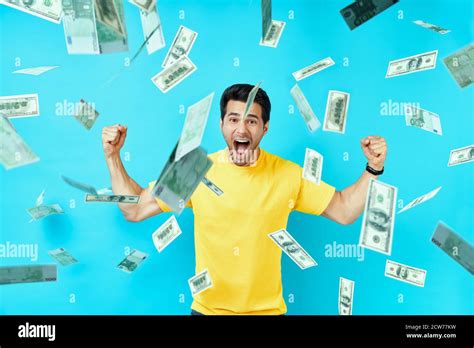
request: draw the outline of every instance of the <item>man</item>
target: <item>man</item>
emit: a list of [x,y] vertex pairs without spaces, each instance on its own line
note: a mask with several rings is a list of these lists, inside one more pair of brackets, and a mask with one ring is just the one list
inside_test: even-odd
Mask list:
[[[373,135],[361,140],[361,146],[369,164],[356,183],[341,191],[336,192],[334,187],[322,181],[317,185],[302,178],[302,167],[265,151],[258,146],[264,135],[268,132],[271,106],[270,101],[264,90],[259,90],[247,117],[242,118],[248,96],[253,86],[245,84],[237,84],[226,89],[221,97],[220,106],[221,114],[220,127],[228,148],[209,155],[214,164],[205,176],[225,192],[219,197],[201,183],[193,194],[187,206],[193,209],[195,221],[196,274],[207,268],[213,281],[212,287],[195,296],[192,306],[193,313],[212,314],[283,314],[287,311],[282,295],[281,266],[281,251],[267,235],[286,227],[290,212],[294,210],[316,215],[321,215],[342,224],[352,224],[363,211],[370,177],[376,179],[376,174],[381,174],[386,156],[387,149],[385,139]],[[111,178],[114,194],[141,195],[140,203],[136,205],[118,204],[127,220],[137,222],[170,210],[165,203],[150,194],[154,181],[146,188],[140,187],[126,172],[120,158],[120,152],[127,134],[127,127],[120,125],[103,128],[102,138],[105,155]]]

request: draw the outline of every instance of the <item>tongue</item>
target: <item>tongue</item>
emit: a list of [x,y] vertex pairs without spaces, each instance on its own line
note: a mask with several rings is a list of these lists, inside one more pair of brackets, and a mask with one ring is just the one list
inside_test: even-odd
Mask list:
[[238,154],[243,154],[246,150],[248,146],[248,143],[241,143],[237,142],[236,145],[236,149]]

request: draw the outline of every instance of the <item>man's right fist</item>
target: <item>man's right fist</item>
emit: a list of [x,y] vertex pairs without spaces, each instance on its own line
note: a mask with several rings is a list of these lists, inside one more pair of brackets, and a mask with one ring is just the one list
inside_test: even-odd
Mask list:
[[102,131],[102,140],[104,151],[106,157],[110,157],[119,154],[122,147],[125,141],[126,136],[127,132],[127,127],[118,124],[112,126],[104,127]]

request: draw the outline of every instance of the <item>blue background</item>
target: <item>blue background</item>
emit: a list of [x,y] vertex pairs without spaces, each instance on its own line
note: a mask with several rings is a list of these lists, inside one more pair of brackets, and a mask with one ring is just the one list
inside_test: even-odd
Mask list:
[[[189,314],[192,300],[187,281],[194,273],[193,215],[189,208],[177,219],[184,233],[160,254],[154,248],[150,234],[170,216],[166,213],[137,224],[125,221],[116,205],[83,203],[83,193],[66,185],[60,178],[60,173],[99,188],[111,186],[101,147],[101,127],[117,123],[129,125],[129,133],[122,154],[130,153],[126,171],[142,186],[156,179],[180,134],[185,116],[179,112],[180,105],[189,106],[215,90],[216,94],[202,145],[211,153],[225,146],[220,130],[218,100],[224,88],[236,82],[256,83],[261,80],[272,101],[271,128],[261,145],[265,150],[303,165],[306,146],[324,154],[323,180],[343,190],[361,175],[365,162],[358,140],[373,133],[386,137],[389,146],[385,173],[380,180],[398,187],[398,196],[405,204],[437,187],[443,187],[435,198],[396,217],[392,256],[386,256],[366,249],[363,263],[354,258],[325,258],[325,244],[358,244],[362,216],[351,226],[342,226],[321,217],[292,213],[287,228],[320,265],[302,272],[286,255],[282,255],[282,275],[288,314],[337,314],[339,276],[355,280],[353,314],[474,314],[472,276],[429,241],[437,223],[441,219],[469,242],[474,244],[473,195],[474,164],[447,167],[450,150],[473,144],[473,87],[459,89],[441,59],[470,43],[473,35],[472,0],[430,0],[402,1],[351,32],[338,12],[351,1],[273,1],[273,18],[287,23],[277,49],[259,46],[261,31],[260,1],[158,1],[167,46],[149,57],[145,50],[130,67],[124,68],[125,58],[131,58],[144,40],[138,10],[125,1],[126,22],[129,38],[129,52],[97,56],[67,55],[63,27],[0,5],[0,43],[1,95],[39,93],[41,116],[12,120],[17,130],[40,157],[40,162],[8,171],[0,168],[1,198],[1,243],[37,243],[40,249],[37,264],[56,262],[46,252],[62,246],[81,262],[68,267],[58,266],[58,282],[0,286],[1,314]],[[310,134],[298,112],[288,112],[293,102],[288,90],[296,83],[291,73],[330,55],[337,64],[298,83],[322,123],[329,89],[351,93],[345,136],[320,130]],[[199,70],[167,94],[161,93],[150,80],[158,71],[180,24],[200,33],[190,55]],[[405,125],[404,116],[381,116],[381,104],[389,102],[414,102],[440,116],[443,132],[442,137]],[[388,61],[439,49],[436,69],[385,80]],[[55,115],[57,103],[76,102],[82,98],[95,104],[100,116],[91,131],[85,130],[75,119]],[[424,289],[384,277],[386,258],[429,271]],[[30,223],[26,209],[32,207],[43,188],[46,192],[45,204],[59,203],[67,213]],[[151,255],[132,275],[116,269],[127,248],[144,251]],[[12,74],[14,70],[46,65],[61,66],[38,77]],[[413,24],[417,18],[449,29],[453,32],[441,35]],[[28,259],[0,258],[1,265],[30,264]],[[106,82],[119,71],[120,75],[107,87]],[[71,199],[76,200],[76,208],[68,206]],[[179,10],[184,10],[185,19],[179,19]],[[235,67],[233,59],[238,58],[241,66]],[[290,11],[294,11],[294,19],[288,19]],[[350,160],[342,159],[347,151]],[[70,304],[71,293],[76,301]]]

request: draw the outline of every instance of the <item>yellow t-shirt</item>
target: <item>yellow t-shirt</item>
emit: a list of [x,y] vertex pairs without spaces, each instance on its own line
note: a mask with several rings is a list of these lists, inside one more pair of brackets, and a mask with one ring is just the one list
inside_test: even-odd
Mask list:
[[[213,283],[212,287],[195,296],[192,309],[207,315],[212,314],[272,314],[285,314],[287,309],[282,294],[281,261],[282,250],[268,237],[268,234],[286,227],[289,215],[292,210],[318,215],[324,211],[334,194],[335,188],[323,182],[317,185],[302,178],[302,168],[294,163],[262,150],[255,165],[247,167],[240,167],[226,160],[228,153],[228,148],[209,155],[214,164],[205,176],[225,192],[219,197],[201,182],[186,205],[194,210],[195,226],[196,274],[208,268]],[[162,200],[156,199],[163,212],[169,212],[170,208]],[[155,181],[148,186],[152,189]]]

